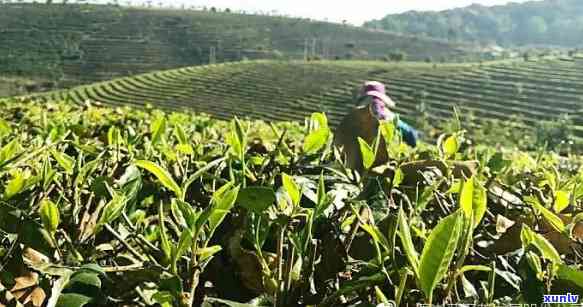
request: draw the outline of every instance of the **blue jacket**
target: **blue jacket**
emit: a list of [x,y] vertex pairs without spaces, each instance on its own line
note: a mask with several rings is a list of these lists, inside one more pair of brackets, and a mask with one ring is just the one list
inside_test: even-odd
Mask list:
[[412,147],[416,147],[417,141],[419,137],[419,133],[411,126],[403,121],[399,119],[397,124],[397,128],[400,132],[402,136],[405,143]]

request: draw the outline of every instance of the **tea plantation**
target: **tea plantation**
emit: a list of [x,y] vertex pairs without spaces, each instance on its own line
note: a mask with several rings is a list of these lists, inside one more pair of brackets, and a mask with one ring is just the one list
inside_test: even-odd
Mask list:
[[452,119],[454,106],[458,106],[464,119],[476,118],[508,121],[520,118],[526,127],[531,127],[538,122],[557,119],[567,114],[574,123],[572,129],[577,136],[583,136],[581,113],[583,105],[583,63],[574,58],[566,58],[526,62],[519,61],[469,65],[455,64],[439,65],[415,63],[385,64],[378,62],[325,61],[309,63],[303,62],[255,61],[183,68],[122,78],[61,91],[33,95],[34,99],[47,100],[70,100],[79,104],[88,99],[112,105],[135,105],[142,106],[149,103],[156,107],[178,110],[187,109],[209,114],[219,118],[227,119],[236,116],[270,120],[301,120],[312,112],[326,112],[332,124],[337,123],[352,106],[352,91],[365,80],[373,79],[386,83],[390,94],[398,102],[396,111],[409,120],[417,119],[422,105],[428,119],[434,122]]
[[103,80],[140,73],[209,63],[209,61],[226,62],[244,59],[303,59],[305,54],[312,58],[356,58],[379,59],[398,52],[405,54],[409,59],[420,60],[430,57],[437,59],[461,59],[466,53],[472,55],[473,46],[369,30],[351,26],[296,18],[191,10],[134,8],[99,5],[19,3],[0,4],[0,75],[17,76],[47,76],[58,87]]

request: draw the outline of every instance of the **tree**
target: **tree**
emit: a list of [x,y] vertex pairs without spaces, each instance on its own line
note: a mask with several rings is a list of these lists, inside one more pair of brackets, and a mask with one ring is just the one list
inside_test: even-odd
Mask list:
[[393,61],[398,62],[405,61],[407,56],[406,53],[399,51],[398,51],[390,54],[389,55],[390,60]]

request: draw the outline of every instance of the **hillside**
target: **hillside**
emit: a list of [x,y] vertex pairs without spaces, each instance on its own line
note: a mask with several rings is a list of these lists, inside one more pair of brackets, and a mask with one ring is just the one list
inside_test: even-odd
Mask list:
[[[485,65],[470,65],[390,64],[348,61],[296,62],[255,61],[192,67],[157,72],[78,87],[71,90],[50,92],[33,96],[36,100],[59,100],[64,99],[79,103],[89,99],[113,105],[142,105],[149,103],[157,107],[171,109],[189,109],[210,114],[219,118],[228,119],[235,115],[252,118],[274,120],[301,120],[312,112],[326,112],[333,124],[337,123],[351,106],[352,90],[367,78],[386,82],[390,94],[398,103],[397,110],[406,118],[412,121],[419,121],[420,112],[426,113],[432,123],[451,120],[454,105],[460,106],[465,119],[492,119],[515,122],[520,117],[527,127],[534,127],[543,120],[554,120],[565,114],[569,114],[577,125],[583,125],[583,120],[579,112],[583,107],[583,63],[576,59],[558,59],[535,62],[501,62]],[[575,126],[577,136],[583,136],[583,127]]]
[[0,4],[0,76],[42,76],[50,78],[56,87],[62,87],[152,71],[219,62],[237,61],[243,59],[302,59],[306,51],[310,57],[327,58],[379,59],[396,52],[403,52],[411,60],[422,60],[430,56],[441,59],[460,59],[464,52],[464,45],[381,32],[345,25],[322,22],[314,22],[302,19],[204,11],[136,8],[113,6],[64,4]]
[[583,2],[579,0],[546,0],[544,1],[531,1],[519,4],[514,2],[506,5],[488,7],[480,5],[473,5],[468,7],[437,12],[422,12],[412,11],[401,14],[388,15],[380,20],[375,20],[365,23],[366,27],[424,36],[447,39],[451,41],[470,41],[486,43],[496,43],[507,46],[539,45],[573,47],[581,47],[581,33],[583,29],[583,21],[580,17],[583,13]]

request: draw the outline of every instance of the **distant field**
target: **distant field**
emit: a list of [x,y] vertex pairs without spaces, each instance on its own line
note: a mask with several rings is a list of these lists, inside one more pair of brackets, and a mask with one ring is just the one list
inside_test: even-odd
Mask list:
[[79,103],[89,99],[112,105],[140,105],[151,104],[157,107],[171,109],[189,109],[226,119],[236,116],[274,120],[303,120],[306,115],[316,111],[326,112],[332,123],[337,123],[351,106],[352,91],[364,80],[374,79],[387,83],[389,94],[397,100],[397,110],[407,119],[417,113],[418,105],[423,102],[432,121],[451,120],[454,105],[460,106],[463,117],[472,114],[477,117],[512,121],[518,115],[529,125],[544,120],[551,120],[568,113],[577,124],[576,135],[583,136],[583,121],[579,111],[583,106],[583,64],[573,59],[557,59],[536,62],[502,62],[480,65],[436,65],[416,63],[393,64],[345,61],[298,62],[255,61],[183,68],[121,78],[71,89],[33,95],[37,100],[54,100],[67,99]]
[[213,51],[215,63],[237,61],[243,59],[303,59],[306,50],[308,56],[322,58],[380,59],[392,53],[405,53],[408,59],[421,60],[431,57],[435,60],[463,60],[465,55],[471,55],[472,46],[371,30],[352,26],[293,18],[182,10],[133,8],[100,5],[56,4],[0,4],[0,75],[27,76],[47,76],[61,87],[111,79],[117,77],[166,69],[205,64],[212,60]]

